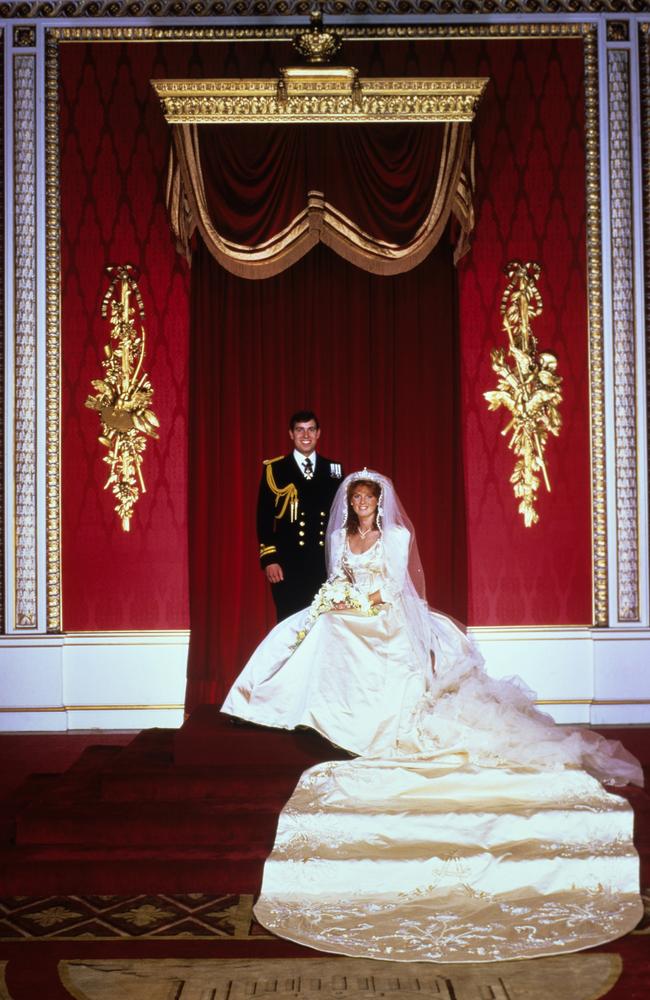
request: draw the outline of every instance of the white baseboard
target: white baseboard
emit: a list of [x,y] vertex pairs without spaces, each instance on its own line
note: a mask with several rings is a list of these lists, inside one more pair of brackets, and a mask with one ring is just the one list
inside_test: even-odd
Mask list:
[[177,727],[182,723],[189,631],[147,631],[138,632],[71,633],[42,637],[0,636],[0,686],[2,701],[0,709],[0,731],[133,730],[152,727]]
[[[135,730],[152,727],[178,727],[182,721],[189,633],[185,631],[152,631],[144,632],[76,633],[48,636],[0,636],[0,731]],[[568,628],[476,628],[469,630],[484,655],[489,673],[501,677],[517,674],[537,693],[538,704],[559,722],[621,725],[650,723],[650,629],[594,629],[576,627]]]

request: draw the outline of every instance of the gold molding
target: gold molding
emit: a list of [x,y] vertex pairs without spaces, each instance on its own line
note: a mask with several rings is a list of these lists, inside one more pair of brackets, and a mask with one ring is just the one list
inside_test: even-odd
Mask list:
[[19,714],[36,713],[59,713],[77,711],[110,711],[169,710],[180,711],[185,709],[183,704],[164,704],[162,705],[73,705],[26,707],[0,707],[0,713],[15,713]]
[[14,486],[13,509],[10,516],[13,527],[13,589],[14,593],[13,628],[17,630],[37,630],[39,622],[38,495],[37,441],[38,437],[37,401],[38,368],[37,269],[37,104],[38,94],[36,54],[20,52],[14,53],[11,69],[13,88],[13,116],[9,126],[13,139],[12,169],[14,178],[12,253],[13,304],[11,328],[14,344],[12,370],[8,373],[13,389],[13,399],[9,433],[12,437]]
[[598,33],[596,25],[591,25],[585,35],[585,114],[587,270],[588,292],[591,432],[592,517],[593,610],[594,624],[600,627],[608,626],[608,579],[604,385],[602,278],[602,253],[601,230],[598,67]]
[[[595,24],[578,22],[534,23],[500,23],[487,24],[401,25],[378,25],[371,27],[337,25],[337,32],[343,39],[397,41],[407,39],[417,40],[490,38],[499,39],[536,39],[583,36],[596,29]],[[296,33],[296,27],[231,27],[227,28],[209,27],[147,27],[74,25],[49,28],[46,33],[62,42],[117,41],[149,42],[170,41],[220,41],[224,42],[291,41]]]
[[471,122],[487,83],[487,78],[358,78],[356,69],[310,68],[281,70],[281,79],[171,79],[150,81],[161,102],[166,120],[171,124],[208,123],[272,123],[441,122]]
[[46,35],[45,86],[46,240],[46,564],[46,587],[47,597],[46,618],[47,632],[60,632],[62,627],[61,544],[60,379],[60,329],[61,323],[60,300],[60,212],[59,167],[58,46],[49,31]]
[[[180,704],[142,705],[73,705],[26,707],[12,707],[0,706],[0,714],[56,713],[88,711],[140,711],[144,710],[153,711],[184,711],[184,705]],[[587,706],[628,705],[650,705],[650,698],[646,699],[538,699],[533,703],[541,706],[558,705],[583,705]]]

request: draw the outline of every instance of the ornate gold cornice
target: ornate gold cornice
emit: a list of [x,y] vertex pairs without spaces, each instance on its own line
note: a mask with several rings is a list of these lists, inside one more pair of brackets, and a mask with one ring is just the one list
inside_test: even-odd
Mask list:
[[[175,18],[236,17],[243,18],[308,16],[311,5],[310,0],[216,0],[109,0],[84,0],[74,3],[69,0],[38,0],[34,2],[0,2],[0,17],[5,18],[100,18]],[[579,16],[583,14],[629,14],[650,12],[650,0],[348,0],[332,0],[323,4],[324,14],[332,16],[346,15],[392,17],[468,15],[520,15],[541,14],[553,17],[564,14]]]
[[171,124],[208,123],[289,123],[366,122],[385,121],[471,122],[488,78],[430,78],[374,79],[358,78],[354,69],[284,69],[279,80],[269,79],[153,80],[152,84],[161,101],[166,119]]
[[[592,31],[594,24],[577,21],[569,22],[549,22],[531,23],[521,22],[480,24],[476,23],[407,25],[337,26],[337,31],[343,39],[358,40],[419,40],[493,38],[509,39],[575,37]],[[291,42],[296,34],[296,29],[291,26],[275,27],[271,24],[263,27],[249,27],[242,25],[235,27],[150,26],[142,27],[128,25],[95,27],[89,24],[50,27],[47,33],[57,40],[65,42],[112,41],[140,42],[185,41],[207,42],[211,41],[232,42],[278,41]]]

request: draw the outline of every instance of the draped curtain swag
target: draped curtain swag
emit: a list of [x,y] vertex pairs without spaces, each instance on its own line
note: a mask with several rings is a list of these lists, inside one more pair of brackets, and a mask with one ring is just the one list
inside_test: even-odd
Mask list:
[[286,270],[320,241],[357,267],[374,274],[391,275],[407,272],[426,258],[440,238],[453,214],[456,220],[455,262],[467,251],[474,220],[472,201],[473,176],[471,125],[453,122],[444,124],[307,126],[175,125],[167,186],[168,211],[179,250],[190,259],[192,237],[197,229],[213,258],[233,275],[251,279],[267,278]]

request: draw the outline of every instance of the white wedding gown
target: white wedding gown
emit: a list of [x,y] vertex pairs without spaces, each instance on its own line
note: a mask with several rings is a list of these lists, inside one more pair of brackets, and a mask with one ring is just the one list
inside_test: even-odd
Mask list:
[[633,812],[625,800],[606,791],[601,784],[643,783],[640,765],[621,745],[586,730],[563,728],[535,708],[532,693],[519,681],[490,679],[474,646],[450,619],[429,610],[435,664],[433,673],[410,638],[408,613],[402,593],[408,555],[408,533],[398,527],[362,555],[352,554],[342,536],[334,575],[351,578],[366,594],[381,590],[382,608],[374,617],[350,611],[322,613],[296,645],[307,616],[303,611],[278,624],[258,647],[226,698],[222,711],[255,723],[289,729],[307,725],[356,756],[355,760],[327,762],[307,770],[281,814],[274,848],[265,866],[262,892],[254,910],[259,922],[277,934],[324,951],[374,958],[466,962],[530,957],[583,949],[620,936],[633,928],[644,913],[638,891],[639,863],[632,841]]

